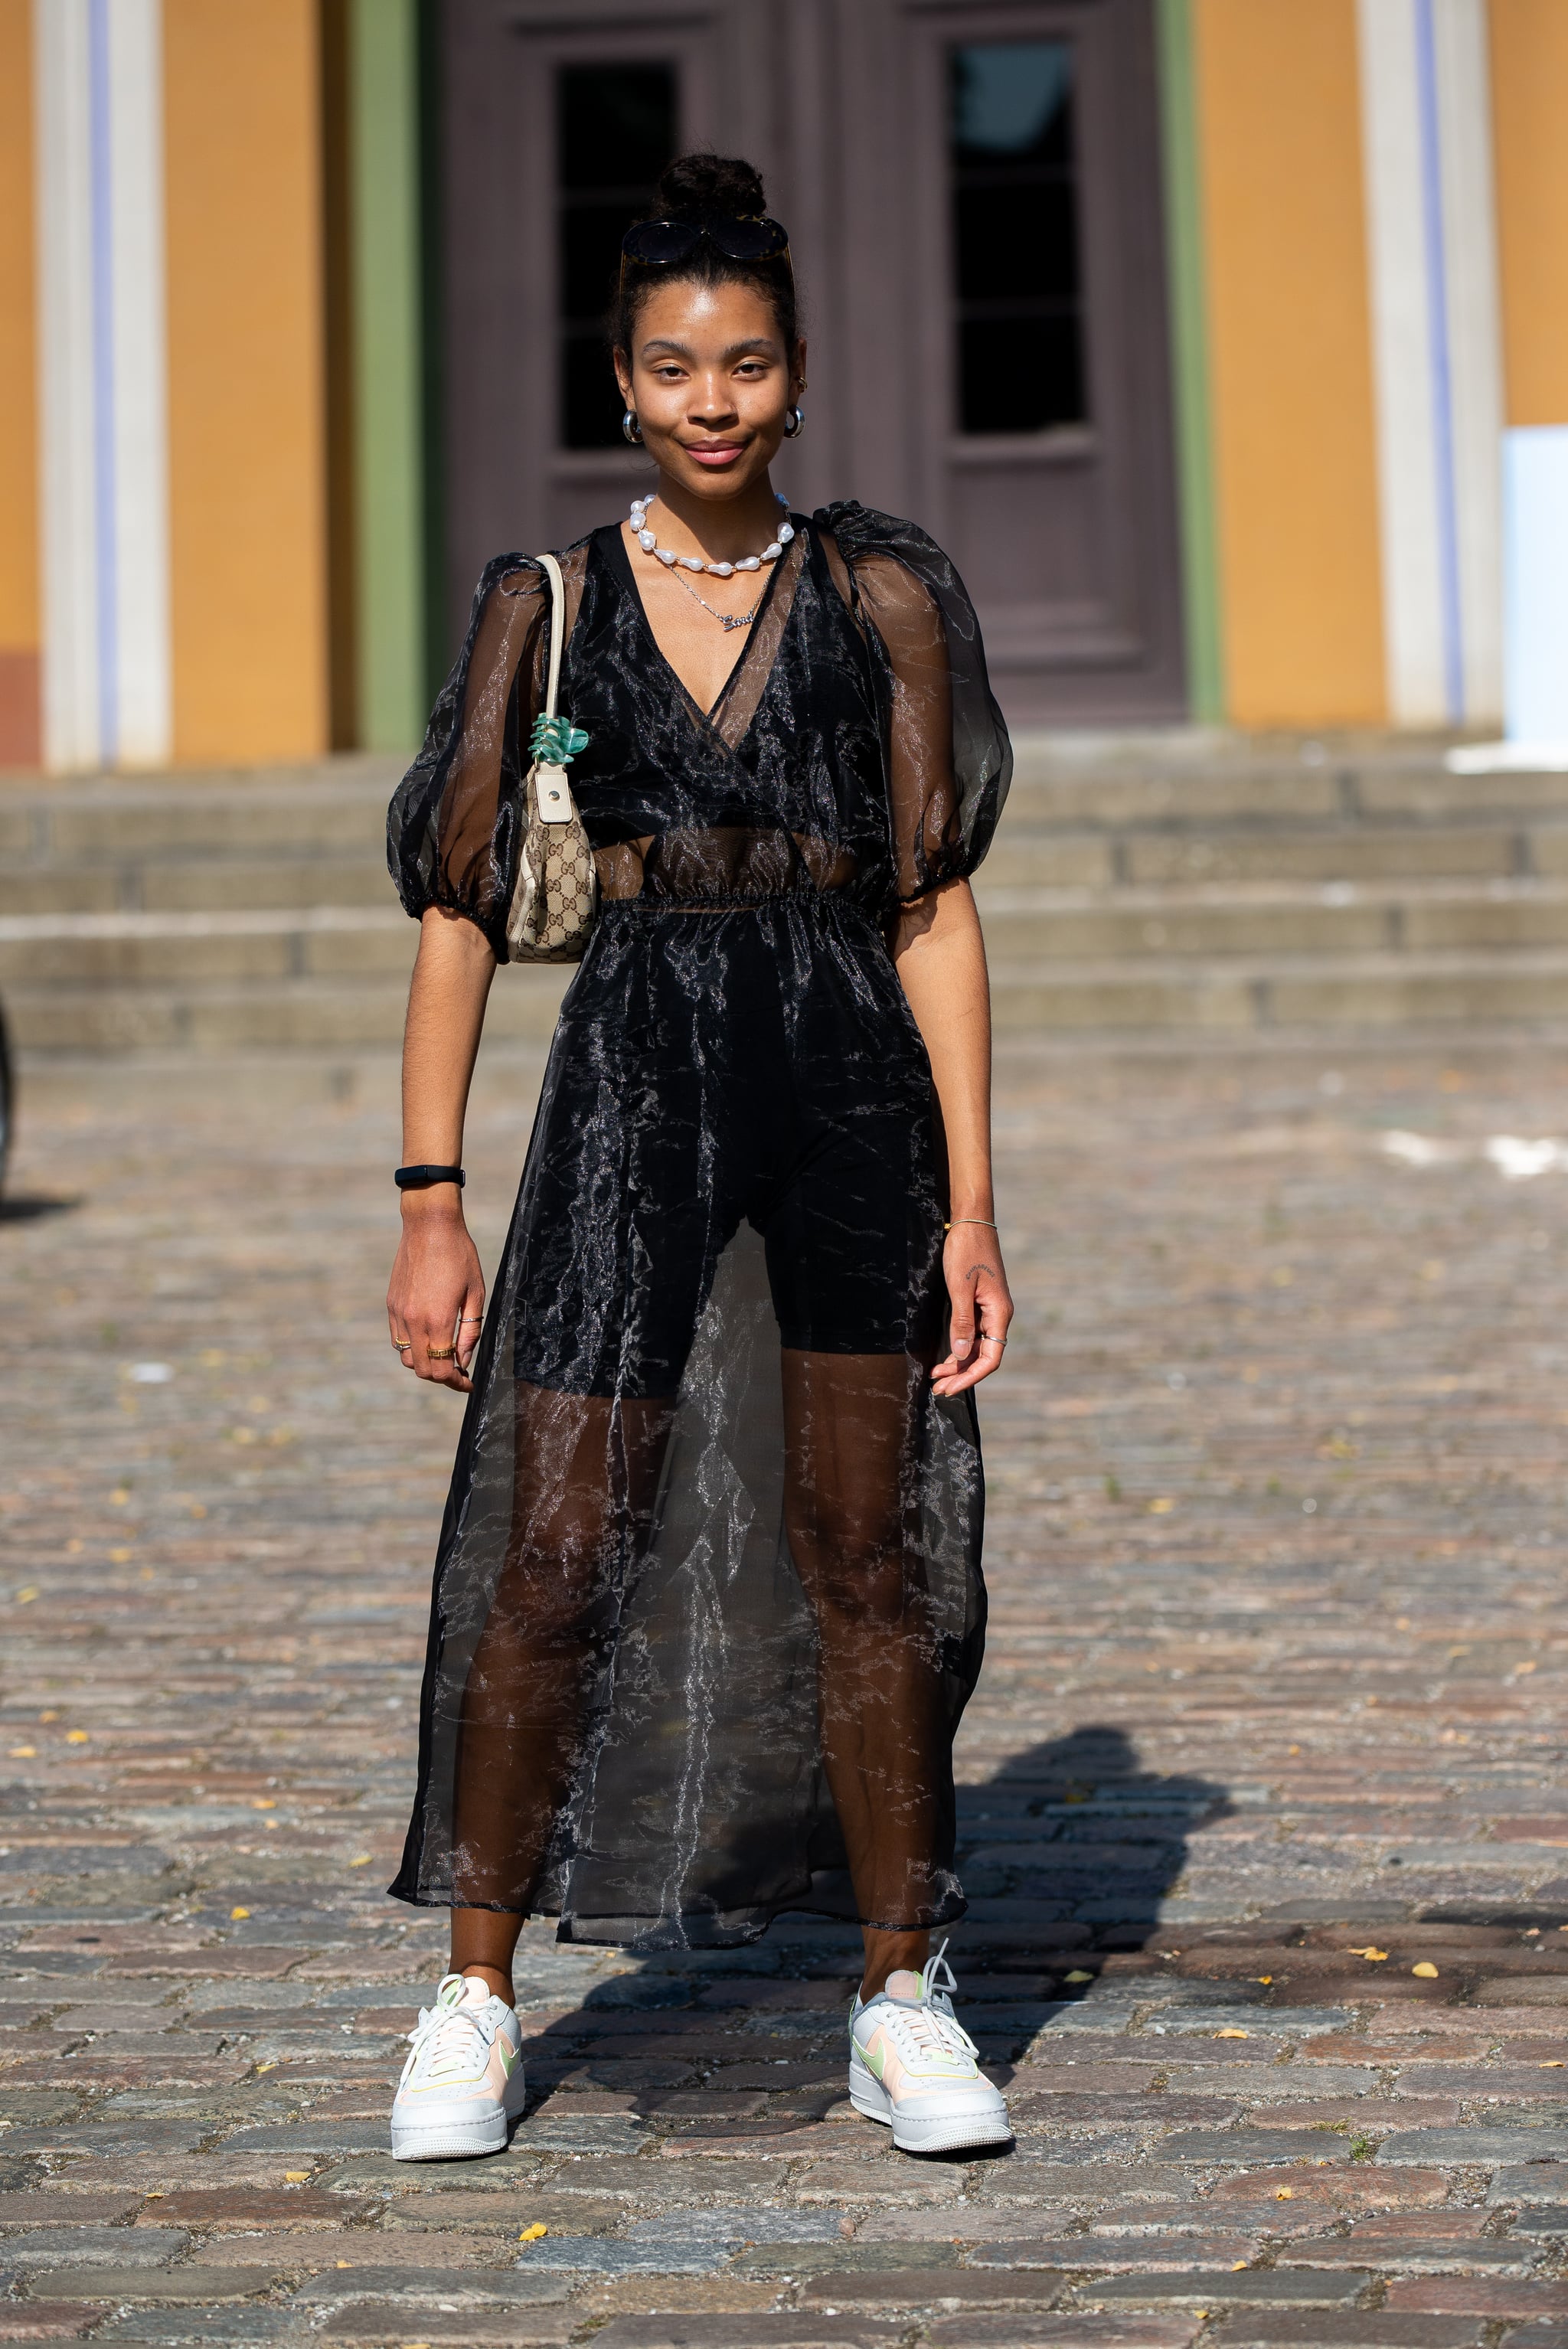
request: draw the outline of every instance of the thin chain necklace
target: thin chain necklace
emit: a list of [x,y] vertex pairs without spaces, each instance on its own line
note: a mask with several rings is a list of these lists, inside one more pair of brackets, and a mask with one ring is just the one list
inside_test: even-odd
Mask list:
[[671,573],[702,607],[717,619],[727,632],[749,626],[754,620],[761,599],[742,614],[727,614],[711,605],[678,570]]

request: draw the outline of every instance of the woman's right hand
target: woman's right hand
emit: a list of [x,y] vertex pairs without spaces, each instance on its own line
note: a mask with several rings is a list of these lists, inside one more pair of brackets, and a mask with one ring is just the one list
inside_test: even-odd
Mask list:
[[[464,1221],[459,1196],[443,1200],[439,1193],[452,1186],[438,1186],[433,1191],[406,1193],[403,1202],[403,1231],[387,1292],[388,1330],[393,1341],[407,1340],[399,1350],[403,1365],[419,1377],[468,1392],[471,1383],[467,1374],[478,1342],[484,1304],[485,1286],[478,1255]],[[443,1350],[455,1346],[456,1354],[443,1359]]]

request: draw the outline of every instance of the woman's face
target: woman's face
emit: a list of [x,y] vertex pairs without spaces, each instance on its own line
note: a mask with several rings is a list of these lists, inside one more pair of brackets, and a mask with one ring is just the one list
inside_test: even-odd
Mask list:
[[616,372],[625,403],[637,416],[645,445],[667,477],[698,497],[717,502],[737,496],[766,472],[779,445],[786,416],[804,385],[805,342],[787,355],[772,305],[759,290],[742,283],[706,285],[677,280],[647,295],[637,312],[634,351],[616,354]]

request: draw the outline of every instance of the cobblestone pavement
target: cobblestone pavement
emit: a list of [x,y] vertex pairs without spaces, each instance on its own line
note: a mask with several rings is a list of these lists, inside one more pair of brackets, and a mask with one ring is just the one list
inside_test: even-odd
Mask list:
[[[533,2101],[504,2157],[412,2169],[387,2158],[387,2109],[413,2005],[440,1971],[441,1924],[383,1897],[405,1817],[430,1555],[456,1423],[452,1402],[398,1377],[378,1309],[395,1219],[386,1072],[359,1105],[292,1100],[242,1071],[174,1116],[153,1086],[56,1079],[34,1092],[1,1235],[6,1691],[0,1759],[0,2340],[659,2344],[1084,2344],[1084,2349],[1568,2343],[1568,1775],[1563,1768],[1566,1167],[1563,1050],[1514,1041],[1124,1054],[1021,1047],[1004,1057],[999,1125],[1021,1333],[985,1407],[993,1494],[991,1659],[960,1748],[970,1918],[954,1938],[965,2014],[1016,2116],[1016,2148],[985,2162],[903,2158],[842,2102],[851,1938],[800,1920],[746,1953],[643,1961],[525,1935],[520,1971]],[[497,1059],[476,1117],[469,1196],[491,1259],[525,1137],[529,1069]]]

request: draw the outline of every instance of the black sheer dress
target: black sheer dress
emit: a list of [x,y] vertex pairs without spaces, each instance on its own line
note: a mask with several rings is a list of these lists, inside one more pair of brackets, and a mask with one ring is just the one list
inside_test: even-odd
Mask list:
[[[1011,755],[965,591],[938,548],[910,524],[846,503],[801,518],[715,708],[701,711],[656,648],[619,528],[602,529],[562,556],[568,600],[561,707],[591,738],[570,777],[599,865],[603,913],[562,1008],[508,1241],[489,1304],[438,1550],[422,1702],[418,1795],[395,1894],[416,1902],[560,1914],[562,1938],[657,1947],[748,1940],[787,1908],[914,1930],[963,1913],[954,1861],[953,1738],[983,1650],[982,1478],[973,1397],[937,1400],[927,1375],[944,1347],[944,1157],[927,1058],[885,944],[899,908],[980,862],[1005,797]],[[550,597],[538,564],[511,554],[486,569],[464,649],[390,812],[389,863],[410,914],[438,905],[474,921],[503,959],[530,728],[542,695]]]

